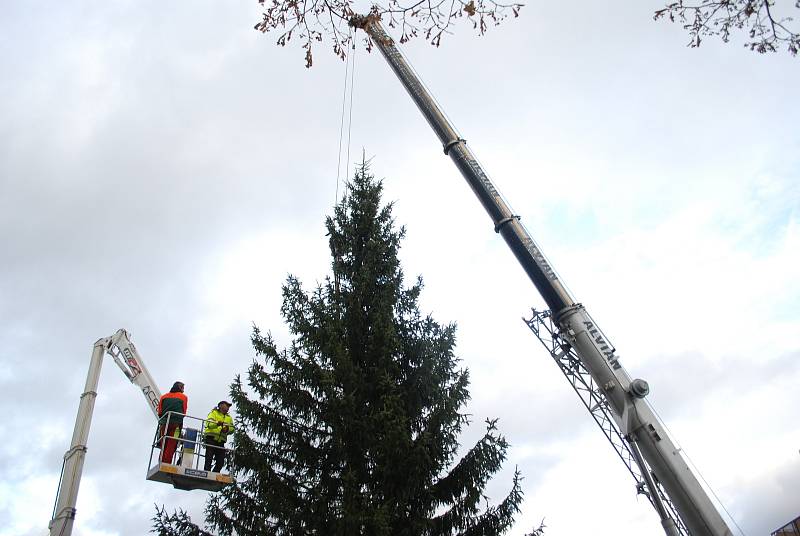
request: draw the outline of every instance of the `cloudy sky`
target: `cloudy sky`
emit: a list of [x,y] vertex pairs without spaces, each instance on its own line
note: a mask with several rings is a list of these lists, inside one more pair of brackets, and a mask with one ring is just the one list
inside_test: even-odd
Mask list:
[[[290,340],[279,314],[281,284],[290,272],[311,287],[328,272],[323,222],[335,201],[344,65],[321,47],[308,71],[298,46],[283,48],[251,28],[260,17],[256,1],[5,2],[0,29],[0,386],[7,402],[0,463],[0,535],[45,535],[94,340],[126,327],[162,390],[178,379],[186,382],[191,412],[203,415],[227,393],[228,383],[252,361],[249,336],[253,322],[285,344]],[[651,382],[650,400],[745,535],[763,535],[800,514],[800,430],[797,425],[800,402],[800,116],[797,61],[785,54],[756,56],[740,46],[709,41],[696,51],[678,26],[651,21],[659,1],[529,3],[518,19],[480,39],[463,26],[438,49],[416,42],[404,50],[575,295],[609,334],[630,373]],[[439,320],[459,323],[459,353],[473,380],[469,407],[476,424],[462,436],[467,446],[480,435],[484,418],[495,417],[512,445],[506,467],[488,490],[495,500],[508,488],[515,464],[523,471],[526,499],[513,535],[519,536],[544,517],[549,536],[584,534],[661,534],[658,519],[556,367],[520,318],[544,305],[380,55],[356,51],[349,166],[366,153],[408,233],[402,255],[407,275],[423,274],[426,284],[421,305]],[[74,534],[138,536],[147,532],[155,504],[186,508],[199,519],[206,496],[144,481],[154,418],[134,388],[108,359],[101,377]]]

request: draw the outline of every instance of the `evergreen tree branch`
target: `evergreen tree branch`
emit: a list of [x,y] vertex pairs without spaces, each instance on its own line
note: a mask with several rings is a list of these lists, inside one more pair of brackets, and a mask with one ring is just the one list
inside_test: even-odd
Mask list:
[[522,502],[523,494],[521,487],[521,476],[519,470],[515,469],[512,488],[507,496],[500,504],[488,508],[478,519],[476,523],[464,532],[464,536],[484,536],[502,534],[513,525],[514,517],[519,511],[519,506]]
[[[490,476],[499,469],[504,460],[508,445],[504,437],[496,433],[496,420],[487,420],[487,430],[485,434],[445,477],[436,482],[431,489],[433,504],[437,507],[465,497],[471,500],[475,498],[469,492],[474,489],[482,489]],[[472,508],[475,504],[467,502],[463,508]]]
[[151,531],[159,536],[215,536],[203,530],[193,523],[188,515],[185,511],[181,510],[168,514],[164,506],[160,507],[155,504],[156,512],[152,519],[153,525]]

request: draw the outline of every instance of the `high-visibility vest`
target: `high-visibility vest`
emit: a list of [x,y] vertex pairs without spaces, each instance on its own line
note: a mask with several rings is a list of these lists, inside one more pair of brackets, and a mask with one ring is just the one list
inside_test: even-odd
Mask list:
[[[233,430],[233,418],[228,414],[223,414],[216,407],[208,414],[204,430],[205,436],[215,441],[225,443],[227,437]],[[223,432],[223,426],[227,427],[226,431]],[[220,424],[221,422],[225,424]]]

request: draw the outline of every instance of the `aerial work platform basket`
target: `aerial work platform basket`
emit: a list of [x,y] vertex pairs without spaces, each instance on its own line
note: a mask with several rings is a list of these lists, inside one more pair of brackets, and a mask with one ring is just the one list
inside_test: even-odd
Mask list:
[[[216,492],[234,483],[233,477],[225,469],[230,469],[232,449],[223,448],[208,444],[202,434],[206,420],[169,411],[165,416],[164,422],[158,425],[152,442],[147,474],[147,480],[164,483],[172,484],[174,488],[182,490],[192,490],[199,489]],[[212,455],[212,450],[223,450],[225,463],[220,473],[205,469],[207,457]],[[176,426],[172,435],[166,435],[172,424]]]

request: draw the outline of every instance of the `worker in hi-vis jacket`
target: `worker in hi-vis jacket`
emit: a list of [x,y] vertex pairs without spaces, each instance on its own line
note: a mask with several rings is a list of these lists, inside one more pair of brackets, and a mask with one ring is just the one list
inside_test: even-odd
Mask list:
[[162,436],[166,437],[163,446],[161,460],[164,463],[173,464],[172,460],[177,447],[177,437],[180,437],[181,429],[183,422],[183,417],[186,413],[188,408],[188,399],[184,392],[185,387],[183,382],[175,382],[169,393],[162,396],[159,401],[157,412],[160,418],[161,430]]
[[216,407],[208,414],[205,425],[204,432],[204,442],[206,446],[204,469],[208,471],[212,470],[212,463],[213,461],[213,472],[220,472],[223,466],[225,458],[225,451],[224,446],[228,436],[233,430],[233,419],[228,413],[232,403],[225,401],[220,401]]

